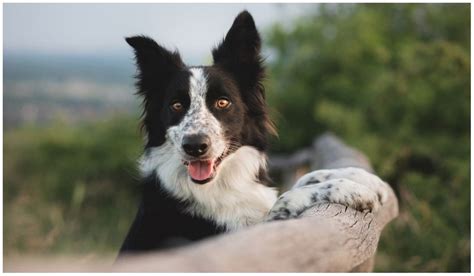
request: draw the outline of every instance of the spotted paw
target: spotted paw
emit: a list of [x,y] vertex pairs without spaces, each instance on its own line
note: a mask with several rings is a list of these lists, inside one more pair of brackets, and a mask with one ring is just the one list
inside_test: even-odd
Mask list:
[[388,196],[386,183],[376,176],[358,168],[343,168],[345,169],[327,170],[323,170],[311,172],[299,179],[294,188],[280,196],[269,212],[266,220],[281,220],[299,217],[301,213],[319,203],[338,203],[360,211],[369,211],[377,212],[381,205],[386,201]]
[[373,191],[377,194],[379,201],[382,204],[387,201],[388,195],[388,184],[375,175],[370,173],[363,169],[351,167],[346,168],[325,170],[319,170],[311,172],[305,175],[298,180],[293,189],[300,187],[316,184],[320,184],[327,181],[337,179],[347,179],[366,187]]

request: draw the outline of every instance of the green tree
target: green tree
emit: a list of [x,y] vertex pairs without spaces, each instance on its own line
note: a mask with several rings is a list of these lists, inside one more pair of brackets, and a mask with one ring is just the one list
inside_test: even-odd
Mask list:
[[399,196],[402,208],[400,217],[387,231],[382,240],[377,269],[394,271],[469,271],[470,247],[469,221],[470,137],[470,4],[344,4],[340,5],[319,5],[312,16],[300,18],[290,30],[276,24],[269,32],[267,42],[274,55],[270,62],[269,99],[280,134],[273,147],[278,151],[291,151],[309,144],[316,135],[331,130],[368,154],[379,174],[393,185]]

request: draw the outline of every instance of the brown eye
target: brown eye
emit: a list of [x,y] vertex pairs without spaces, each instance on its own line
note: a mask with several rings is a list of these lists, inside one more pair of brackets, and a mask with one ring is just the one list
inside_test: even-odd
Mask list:
[[215,105],[217,109],[224,109],[228,108],[231,104],[231,103],[228,99],[224,98],[221,98],[216,101]]
[[182,111],[183,109],[183,105],[179,102],[175,101],[177,102],[173,102],[170,107],[173,111],[178,112]]

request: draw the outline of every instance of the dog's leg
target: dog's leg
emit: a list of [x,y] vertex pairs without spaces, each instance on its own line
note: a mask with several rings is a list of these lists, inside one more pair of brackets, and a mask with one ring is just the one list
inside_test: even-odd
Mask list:
[[119,257],[122,257],[124,255],[136,253],[151,250],[159,247],[160,243],[168,236],[164,234],[164,228],[168,225],[165,223],[159,224],[160,220],[160,217],[154,217],[147,213],[145,209],[142,203],[134,220],[125,240],[122,245],[119,253]]
[[157,187],[156,177],[153,175],[142,179],[142,197],[138,212],[121,247],[119,255],[120,258],[127,255],[160,248],[163,243],[170,235],[170,228],[173,224],[173,222],[168,215],[169,211],[159,204],[165,201],[164,196]]
[[266,220],[278,220],[298,217],[302,212],[318,203],[338,203],[359,210],[377,211],[380,205],[384,203],[387,199],[386,184],[378,177],[362,169],[356,168],[344,168],[342,169],[325,170],[313,171],[300,178],[293,188],[279,197],[277,201],[270,211]]

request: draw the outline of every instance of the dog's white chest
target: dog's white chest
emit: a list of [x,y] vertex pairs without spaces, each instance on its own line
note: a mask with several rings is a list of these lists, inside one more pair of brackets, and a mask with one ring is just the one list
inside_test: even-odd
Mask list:
[[141,173],[148,176],[152,171],[156,173],[165,189],[176,198],[190,203],[187,212],[191,214],[211,220],[221,226],[225,226],[227,230],[234,230],[261,222],[276,201],[277,197],[277,190],[258,183],[257,177],[259,170],[266,169],[266,157],[253,147],[243,146],[222,162],[219,172],[215,179],[204,185],[198,185],[190,180],[186,170],[182,163],[179,155],[171,150],[172,144],[167,142],[160,147],[154,148],[140,160]]

